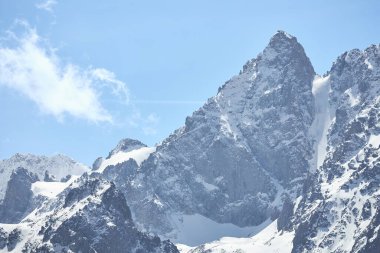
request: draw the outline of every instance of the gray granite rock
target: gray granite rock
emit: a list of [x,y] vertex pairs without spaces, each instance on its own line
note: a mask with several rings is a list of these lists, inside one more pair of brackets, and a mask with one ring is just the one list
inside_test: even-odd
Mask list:
[[12,174],[7,186],[5,197],[3,201],[0,206],[0,223],[18,223],[27,213],[27,211],[31,209],[33,194],[31,190],[31,186],[34,182],[38,181],[38,175],[34,174],[23,168],[19,167]]
[[185,126],[177,130],[162,142],[154,153],[120,186],[124,191],[136,220],[140,224],[146,229],[160,234],[170,232],[170,217],[172,213],[193,214],[200,214],[219,223],[232,223],[240,227],[257,225],[269,218],[277,209],[281,209],[281,195],[284,191],[293,196],[297,194],[308,170],[310,160],[313,156],[313,141],[308,134],[314,117],[314,99],[312,93],[312,83],[315,74],[312,66],[302,47],[294,37],[279,30],[271,39],[264,51],[246,64],[240,74],[227,81],[219,90],[217,95],[211,98],[198,110],[186,119]]

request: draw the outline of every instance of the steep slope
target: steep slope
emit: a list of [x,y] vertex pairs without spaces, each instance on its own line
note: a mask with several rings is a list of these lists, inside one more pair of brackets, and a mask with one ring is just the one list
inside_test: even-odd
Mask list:
[[0,204],[0,223],[18,223],[25,215],[34,206],[32,202],[33,193],[31,189],[34,182],[38,181],[38,176],[30,172],[23,168],[19,167],[13,172],[9,181],[7,185],[6,194],[2,204]]
[[5,224],[0,224],[0,252],[115,252],[178,253],[174,245],[167,241],[161,241],[158,237],[152,236],[139,232],[134,225],[129,208],[122,193],[117,190],[114,184],[101,179],[97,173],[90,175],[86,174],[72,184],[55,198],[49,200],[25,218],[21,223],[13,225]]
[[363,51],[355,50],[347,52],[338,58],[329,73],[329,80],[332,90],[330,94],[330,106],[335,115],[329,131],[327,153],[326,159],[315,175],[310,178],[310,184],[305,185],[304,194],[288,227],[296,230],[293,252],[378,252],[380,245],[380,237],[378,233],[380,226],[379,212],[380,186],[380,162],[379,158],[380,138],[380,47],[374,45]]
[[[380,194],[380,60],[380,45],[374,45],[362,51],[356,49],[345,53],[337,59],[326,76],[317,79],[319,91],[314,93],[317,99],[316,104],[321,109],[317,125],[321,126],[319,133],[319,144],[314,147],[322,154],[318,155],[318,165],[315,172],[309,175],[304,184],[302,195],[295,200],[286,201],[283,209],[277,221],[277,230],[270,226],[250,239],[226,238],[194,248],[185,248],[180,252],[203,253],[224,252],[228,253],[237,252],[253,252],[332,253],[352,253],[356,252],[369,253],[378,253],[380,246],[380,208],[379,204]],[[321,105],[322,101],[328,101],[328,105]],[[269,237],[267,232],[273,230]],[[324,130],[327,124],[328,133]]]
[[13,171],[20,167],[27,169],[30,172],[34,173],[42,180],[44,179],[46,170],[52,176],[53,176],[58,180],[67,176],[68,175],[80,175],[89,170],[86,166],[75,161],[70,158],[63,155],[56,155],[49,157],[45,156],[41,156],[29,154],[16,154],[8,159],[0,160],[0,202],[4,197],[6,189],[7,183]]
[[315,73],[302,47],[294,37],[282,32],[277,32],[263,52],[244,66],[242,72],[225,83],[219,90],[216,96],[209,99],[205,105],[186,119],[185,125],[165,140],[134,174],[125,176],[125,183],[119,186],[123,188],[138,223],[145,229],[162,234],[173,232],[186,217],[198,215],[219,223],[231,223],[236,227],[256,226],[276,215],[277,209],[281,207],[281,194],[285,192],[295,195],[307,171],[313,155],[313,142],[308,133],[313,121],[314,109],[312,83]]

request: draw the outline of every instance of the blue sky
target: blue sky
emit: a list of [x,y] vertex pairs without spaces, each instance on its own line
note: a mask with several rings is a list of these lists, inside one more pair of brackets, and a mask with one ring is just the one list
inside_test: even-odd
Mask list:
[[319,74],[325,73],[339,54],[354,48],[364,49],[367,45],[380,43],[380,4],[377,0],[357,1],[350,0],[320,1],[291,0],[287,1],[216,1],[180,1],[74,0],[14,0],[0,0],[0,107],[0,158],[6,158],[17,152],[43,154],[63,153],[89,165],[96,157],[105,155],[121,138],[128,137],[138,139],[150,145],[156,144],[185,122],[185,117],[201,106],[206,99],[216,94],[217,88],[240,70],[243,64],[263,50],[272,35],[278,30],[284,30],[298,38]]

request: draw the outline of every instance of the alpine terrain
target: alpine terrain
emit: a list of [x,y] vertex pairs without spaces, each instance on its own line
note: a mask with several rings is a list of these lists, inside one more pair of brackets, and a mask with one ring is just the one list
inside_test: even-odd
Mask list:
[[294,36],[279,30],[259,55],[245,64],[239,74],[233,77],[220,87],[217,94],[185,120],[185,124],[155,147],[149,147],[137,140],[124,139],[104,158],[96,158],[91,170],[63,156],[52,158],[19,155],[0,162],[3,183],[0,189],[2,200],[0,210],[0,252],[111,252],[252,253],[291,252],[378,253],[380,245],[380,45],[372,45],[363,51],[356,49],[346,52],[337,58],[328,72],[323,75],[317,75],[302,46]]

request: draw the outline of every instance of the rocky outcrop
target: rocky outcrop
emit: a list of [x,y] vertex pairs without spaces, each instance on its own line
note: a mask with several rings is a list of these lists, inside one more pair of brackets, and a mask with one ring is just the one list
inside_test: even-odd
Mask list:
[[33,204],[32,197],[33,199],[33,194],[31,190],[31,184],[39,180],[37,175],[30,172],[23,168],[19,167],[12,174],[7,186],[6,194],[2,204],[0,206],[0,223],[17,223],[22,220],[26,214],[28,210],[32,209]]
[[378,252],[379,242],[378,229],[380,225],[379,218],[380,180],[379,176],[380,168],[380,124],[380,47],[374,45],[363,51],[353,50],[345,53],[337,59],[328,75],[331,88],[330,97],[330,105],[335,117],[330,127],[328,138],[327,154],[323,164],[313,176],[310,182],[309,190],[304,193],[292,221],[296,233],[293,242],[293,252]]

